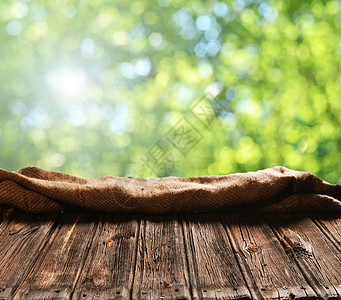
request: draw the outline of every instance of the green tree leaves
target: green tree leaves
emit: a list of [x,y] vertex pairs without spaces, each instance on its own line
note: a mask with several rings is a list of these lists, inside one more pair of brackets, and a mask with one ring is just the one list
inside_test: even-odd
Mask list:
[[[340,163],[341,133],[340,69],[341,65],[341,1],[301,1],[297,2],[240,0],[232,1],[86,1],[41,1],[2,1],[0,5],[0,165],[6,169],[17,169],[30,165],[91,177],[108,175],[127,176],[190,176],[248,171],[279,165],[313,172],[331,182],[341,182],[341,175],[337,167]],[[161,142],[165,155],[153,162],[148,159],[149,152]],[[182,145],[178,143],[179,135],[171,137],[170,132],[181,132],[181,123],[183,127]],[[194,146],[187,149],[185,141],[197,141]],[[206,113],[210,108],[213,114]]]

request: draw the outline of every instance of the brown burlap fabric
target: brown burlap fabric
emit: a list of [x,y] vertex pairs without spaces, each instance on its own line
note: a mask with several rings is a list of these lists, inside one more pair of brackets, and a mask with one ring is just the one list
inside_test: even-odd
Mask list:
[[10,205],[31,213],[39,213],[81,209],[81,208],[111,212],[175,213],[176,212],[218,210],[225,209],[229,211],[238,210],[248,210],[268,212],[325,211],[335,212],[341,210],[341,184],[331,185],[311,173],[294,171],[281,166],[254,172],[217,176],[209,176],[182,178],[178,177],[152,178],[115,177],[110,176],[94,179],[87,179],[52,171],[48,171],[33,167],[29,167],[13,172],[0,169],[0,205]]

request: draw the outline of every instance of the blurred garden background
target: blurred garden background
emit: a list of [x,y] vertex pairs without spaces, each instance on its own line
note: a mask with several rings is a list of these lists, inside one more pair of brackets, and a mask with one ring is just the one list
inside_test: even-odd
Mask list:
[[270,1],[236,0],[232,1],[130,0],[27,0],[17,1],[1,0],[0,5],[0,168],[14,170],[31,165],[85,177],[115,176],[197,176],[250,171],[280,165],[295,169],[313,172],[329,182],[341,182],[341,1]]

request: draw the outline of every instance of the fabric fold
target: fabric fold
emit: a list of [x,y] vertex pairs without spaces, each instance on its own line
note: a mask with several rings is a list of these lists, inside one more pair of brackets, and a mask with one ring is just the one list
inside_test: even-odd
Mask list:
[[326,211],[332,212],[341,211],[341,184],[329,184],[312,173],[296,171],[279,166],[259,171],[226,175],[190,177],[141,178],[108,176],[94,179],[83,178],[54,171],[49,171],[34,167],[29,167],[13,172],[0,169],[0,205],[6,205],[13,206],[30,213],[42,213],[82,209],[110,212],[132,212],[161,214],[193,211],[232,210],[248,210],[274,213],[279,212]]

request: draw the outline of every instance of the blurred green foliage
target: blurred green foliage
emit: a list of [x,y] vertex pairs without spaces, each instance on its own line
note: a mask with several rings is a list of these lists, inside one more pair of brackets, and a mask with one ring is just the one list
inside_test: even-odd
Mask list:
[[237,0],[232,1],[130,0],[107,1],[103,0],[27,0],[17,1],[1,0],[0,8],[0,168],[14,170],[30,165],[71,173],[79,176],[94,177],[109,175],[126,176],[193,176],[251,171],[277,165],[313,172],[331,182],[341,182],[341,100],[341,1],[267,1]]

